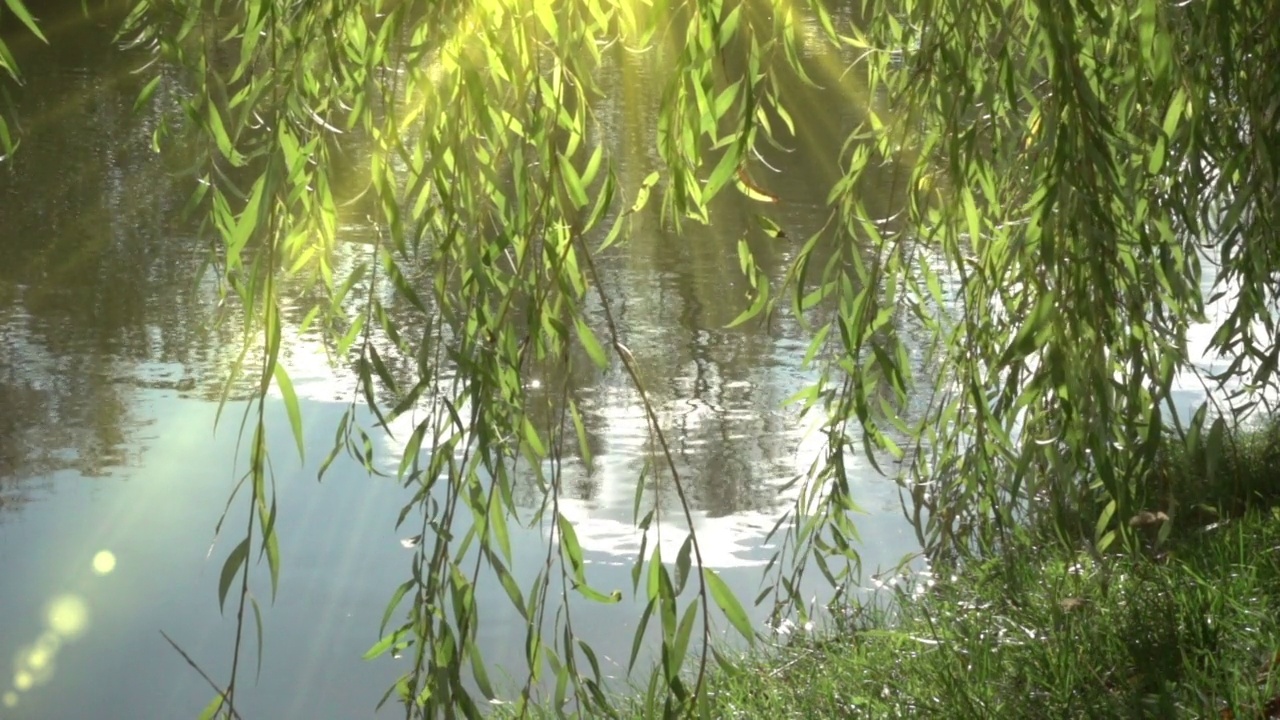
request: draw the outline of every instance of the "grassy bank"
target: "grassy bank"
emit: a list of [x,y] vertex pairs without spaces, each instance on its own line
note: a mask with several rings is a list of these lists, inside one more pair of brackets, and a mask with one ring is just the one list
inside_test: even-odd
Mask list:
[[1100,556],[1055,545],[1026,542],[1015,550],[968,568],[920,595],[901,588],[887,605],[858,611],[828,631],[800,638],[748,659],[715,677],[715,718],[961,717],[971,718],[1280,718],[1280,426],[1273,424],[1232,438],[1208,475],[1203,450],[1172,452],[1165,462],[1166,500],[1178,508],[1168,542],[1157,552]]
[[[1264,427],[1182,447],[1173,442],[1152,479],[1147,516],[1171,523],[1164,542],[1158,544],[1159,523],[1140,529],[1147,537],[1135,550],[1098,554],[1084,538],[1092,536],[1093,517],[1076,517],[1078,550],[1058,532],[1030,529],[1007,551],[981,562],[972,562],[954,576],[886,587],[875,605],[855,609],[814,634],[793,629],[783,642],[759,644],[756,651],[712,672],[709,689],[710,707],[701,717],[776,720],[808,718],[1157,718],[1280,719],[1280,421]],[[621,701],[625,717],[661,717],[661,707],[644,707],[643,690]],[[534,708],[531,717],[555,717],[547,708]]]
[[749,659],[716,679],[717,717],[772,718],[913,717],[1084,718],[1175,717],[1280,718],[1280,669],[1271,670],[1280,652],[1280,513],[1253,511],[1174,545],[1174,551],[1159,561],[1145,556],[1096,559],[1044,551],[992,561],[918,599],[900,602],[893,623],[880,611],[865,611],[825,637],[800,638],[762,658]]

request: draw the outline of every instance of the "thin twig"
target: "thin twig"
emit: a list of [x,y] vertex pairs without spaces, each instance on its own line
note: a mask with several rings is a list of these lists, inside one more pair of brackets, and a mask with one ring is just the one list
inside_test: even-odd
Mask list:
[[188,654],[184,651],[162,630],[159,630],[162,636],[183,658],[192,668],[198,672],[201,676],[223,699],[227,704],[232,716],[240,720],[244,720],[230,704],[230,701],[225,690],[221,689],[194,661]]

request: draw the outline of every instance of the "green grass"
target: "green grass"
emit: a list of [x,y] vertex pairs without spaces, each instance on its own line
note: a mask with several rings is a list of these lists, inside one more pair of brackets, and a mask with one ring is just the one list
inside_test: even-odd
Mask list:
[[[793,633],[785,644],[766,644],[712,673],[707,695],[712,707],[702,717],[783,720],[791,718],[1162,718],[1280,719],[1280,422],[1230,436],[1210,461],[1205,442],[1165,454],[1142,506],[1170,515],[1168,538],[1157,546],[1154,527],[1132,552],[1096,553],[1080,533],[1091,532],[1092,522],[1081,522],[1074,549],[1059,541],[1063,534],[1031,527],[996,557],[970,562],[955,576],[881,592],[876,604],[854,609],[815,634]],[[640,691],[619,700],[625,718],[661,715],[661,708],[646,708]],[[554,717],[546,708],[533,708],[532,717]]]
[[1280,670],[1267,672],[1280,649],[1280,514],[1256,512],[1179,544],[1162,561],[1143,556],[1103,559],[1032,550],[987,562],[916,600],[901,594],[892,623],[882,608],[864,612],[818,638],[797,640],[766,655],[744,658],[735,669],[715,676],[715,718],[961,717],[1044,718],[1218,717],[1227,708],[1238,718],[1260,718],[1265,707],[1280,717]]
[[997,557],[969,565],[958,575],[919,595],[901,587],[880,606],[862,608],[826,631],[740,659],[734,668],[715,675],[713,718],[963,717],[968,718],[1280,718],[1280,423],[1275,422],[1230,436],[1211,461],[1204,442],[1168,452],[1153,479],[1149,509],[1169,512],[1172,531],[1166,543],[1156,549],[1154,527],[1142,552],[1099,555],[1044,541],[1050,533],[1031,532]]

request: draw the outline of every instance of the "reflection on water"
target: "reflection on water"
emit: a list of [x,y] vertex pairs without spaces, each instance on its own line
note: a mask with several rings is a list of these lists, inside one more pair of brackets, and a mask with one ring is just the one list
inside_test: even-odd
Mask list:
[[[0,551],[0,659],[13,658],[12,673],[0,674],[0,718],[98,716],[105,706],[122,718],[195,716],[213,692],[159,636],[162,629],[213,678],[228,675],[236,612],[219,613],[215,592],[226,541],[209,550],[230,488],[245,464],[235,434],[244,403],[231,402],[215,435],[214,412],[222,372],[240,345],[234,322],[215,328],[216,288],[196,279],[209,250],[193,227],[179,220],[189,186],[147,147],[159,116],[130,110],[146,76],[129,74],[135,61],[109,47],[110,17],[84,21],[73,1],[60,21],[50,8],[51,47],[17,36],[11,43],[27,73],[28,86],[15,96],[25,131],[21,152],[0,171]],[[799,368],[808,340],[791,318],[724,330],[742,308],[747,286],[737,267],[736,243],[753,225],[750,202],[729,192],[716,200],[717,226],[675,238],[651,215],[638,217],[634,238],[597,261],[622,340],[632,351],[689,495],[706,558],[744,599],[756,596],[759,569],[773,551],[762,540],[795,496],[782,488],[817,458],[822,443],[781,403],[811,378]],[[357,382],[308,337],[293,337],[286,361],[305,407],[307,462],[299,462],[280,403],[269,406],[283,564],[278,599],[264,598],[264,650],[260,679],[243,695],[246,718],[365,717],[403,666],[390,659],[364,663],[387,598],[410,570],[394,524],[407,492],[343,458],[318,485],[314,474]],[[628,570],[641,541],[631,523],[637,478],[653,448],[637,391],[621,368],[580,364],[569,379],[536,370],[525,379],[532,397],[551,401],[566,385],[583,416],[592,463],[565,458],[563,512],[574,521],[597,588],[622,589],[628,600],[616,606],[574,604],[575,625],[601,655],[608,675],[621,675],[636,614]],[[797,131],[783,149],[763,147],[757,180],[782,199],[774,216],[791,240],[749,239],[758,262],[776,280],[783,273],[797,242],[824,224],[826,191],[837,171],[829,159],[860,111],[858,102],[830,104],[823,92],[859,99],[858,82],[842,58],[805,46],[812,74],[826,90],[786,85]],[[657,163],[649,133],[658,96],[652,55],[620,51],[598,80],[610,93],[598,116],[624,186],[634,187]],[[853,458],[866,568],[892,564],[915,547],[898,511],[896,489]],[[488,660],[518,676],[525,626],[495,581],[482,579],[480,644]],[[551,533],[536,526],[516,533],[513,572],[526,587],[544,560]],[[405,416],[380,448],[383,468],[394,469],[414,419]],[[686,529],[659,521],[665,557],[674,557]],[[889,173],[883,198],[866,199],[873,212],[886,209],[894,177]],[[670,483],[645,487],[671,510]],[[523,479],[526,505],[541,501],[532,478]],[[368,247],[351,244],[344,262],[354,262]],[[346,238],[359,240],[369,229],[349,225]],[[269,587],[260,567],[252,587]]]
[[[210,249],[194,227],[180,220],[189,185],[148,149],[159,115],[131,109],[146,76],[129,74],[136,61],[110,48],[102,20],[84,21],[70,2],[64,20],[49,17],[51,47],[14,38],[29,83],[16,97],[25,132],[21,153],[0,170],[0,335],[0,406],[0,486],[0,657],[14,658],[13,673],[0,676],[0,718],[90,717],[109,704],[123,717],[193,717],[213,692],[159,634],[163,630],[210,677],[226,678],[234,639],[235,603],[218,612],[217,577],[229,546],[212,532],[245,461],[235,435],[244,403],[233,402],[213,432],[220,377],[240,345],[234,322],[215,328],[216,287],[197,278]],[[781,402],[808,379],[798,368],[807,342],[792,320],[723,330],[741,309],[747,286],[737,268],[736,241],[753,226],[748,202],[726,192],[715,208],[727,221],[677,239],[651,215],[638,218],[634,239],[597,260],[622,340],[633,351],[688,493],[707,559],[743,597],[754,597],[760,568],[770,552],[760,541],[792,499],[779,489],[812,461],[818,449]],[[390,593],[410,572],[394,519],[408,496],[400,486],[341,458],[320,485],[314,474],[357,382],[308,337],[293,337],[286,358],[307,417],[307,463],[299,462],[279,402],[268,408],[283,558],[279,598],[258,597],[264,608],[262,675],[243,695],[245,717],[364,717],[403,667],[392,659],[362,662]],[[630,518],[638,475],[653,448],[636,390],[620,368],[581,364],[570,378],[537,369],[525,380],[533,397],[551,401],[567,384],[585,423],[592,464],[565,458],[563,511],[576,522],[595,586],[624,590],[625,601],[612,607],[574,602],[575,625],[597,649],[607,674],[621,677],[637,612],[630,598],[629,562],[639,546]],[[829,143],[855,119],[852,105],[845,116],[817,112],[799,116],[795,152],[765,148],[760,180],[783,200],[779,220],[798,238],[822,224]],[[625,185],[633,186],[657,164],[650,135],[657,98],[653,56],[620,53],[599,76],[611,99],[600,106],[600,128]],[[495,581],[482,580],[480,644],[497,677],[520,674],[525,626]],[[863,525],[869,564],[891,563],[913,546],[892,509],[893,488],[864,475],[871,514]],[[552,540],[546,527],[513,530],[516,579],[531,583]],[[785,270],[793,245],[751,236],[758,262],[776,279]],[[385,439],[379,462],[394,469],[411,420],[406,416]],[[661,543],[672,558],[686,530],[660,519]],[[670,483],[657,482],[644,489],[672,509]],[[532,477],[520,487],[530,508],[541,500]],[[356,263],[369,248],[351,243],[340,262]],[[346,239],[365,240],[370,229],[347,224]],[[265,569],[250,584],[266,593]]]

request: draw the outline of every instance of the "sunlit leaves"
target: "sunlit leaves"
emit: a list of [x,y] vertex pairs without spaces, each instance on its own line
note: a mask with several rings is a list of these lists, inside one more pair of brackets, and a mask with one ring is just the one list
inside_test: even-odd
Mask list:
[[[813,41],[854,46],[867,102],[833,97],[832,112],[861,123],[831,155],[830,220],[795,250],[777,218],[759,216],[736,250],[746,295],[727,299],[739,324],[772,314],[776,301],[760,247],[784,248],[794,261],[786,277],[793,314],[812,334],[802,359],[820,378],[792,399],[822,418],[824,444],[789,520],[773,596],[800,607],[798,574],[809,558],[831,584],[847,583],[857,558],[849,457],[905,474],[926,546],[962,546],[1013,515],[1007,506],[1076,484],[1084,486],[1099,541],[1112,539],[1159,441],[1157,406],[1186,362],[1186,318],[1203,311],[1197,246],[1208,236],[1222,237],[1223,275],[1256,290],[1270,280],[1277,261],[1266,149],[1274,146],[1275,40],[1248,29],[1267,26],[1253,5],[1232,10],[1142,0],[1128,10],[1046,3],[921,5],[868,0],[856,26],[822,2],[773,7],[764,17],[736,0],[679,5],[536,0],[528,3],[397,3],[372,13],[359,3],[294,8],[253,0],[215,19],[201,3],[173,2],[171,18],[145,2],[130,23],[186,75],[181,99],[198,156],[193,202],[220,243],[222,289],[244,309],[247,341],[264,352],[261,394],[274,382],[301,450],[303,415],[282,356],[285,301],[309,302],[304,321],[358,377],[360,399],[378,418],[413,417],[396,475],[411,496],[397,522],[415,524],[406,582],[393,589],[372,654],[404,651],[408,668],[393,690],[415,718],[475,711],[468,683],[493,696],[474,633],[487,616],[474,597],[480,573],[492,574],[527,625],[528,686],[546,682],[556,695],[602,704],[596,656],[573,636],[567,597],[616,603],[621,593],[590,587],[577,530],[557,505],[567,452],[593,463],[581,412],[571,390],[548,380],[584,368],[626,371],[646,410],[654,453],[636,483],[632,518],[641,537],[631,579],[644,606],[628,663],[636,664],[650,617],[659,616],[662,667],[649,688],[669,710],[700,693],[704,649],[695,683],[683,671],[691,648],[708,644],[713,607],[750,640],[750,619],[720,577],[704,567],[676,463],[662,460],[665,441],[633,358],[610,315],[609,286],[596,273],[596,258],[625,246],[632,228],[654,216],[677,231],[685,220],[717,223],[714,200],[731,184],[755,210],[782,206],[769,178],[759,173],[757,145],[779,147],[804,127],[780,99],[784,83],[811,82]],[[601,49],[618,40],[637,52],[669,53],[651,81],[662,91],[651,138],[660,161],[620,164],[602,137]],[[1242,358],[1276,357],[1251,328],[1270,319],[1265,291],[1253,292],[1220,327],[1213,344]],[[280,561],[265,453],[254,437],[250,531],[268,559],[274,588]],[[514,534],[549,521],[554,528],[533,582],[516,580]],[[347,409],[333,442],[373,472],[375,441]],[[228,556],[218,583],[220,605],[248,560],[249,538]],[[339,231],[358,222],[377,230],[365,248],[338,246]],[[518,507],[512,487],[517,475],[544,493],[537,508]],[[688,533],[670,567],[662,561],[657,533]],[[1205,432],[1203,416],[1191,431],[1221,452],[1221,417]],[[139,93],[139,107],[158,96],[158,75]],[[677,515],[657,500],[659,489],[680,499]]]

